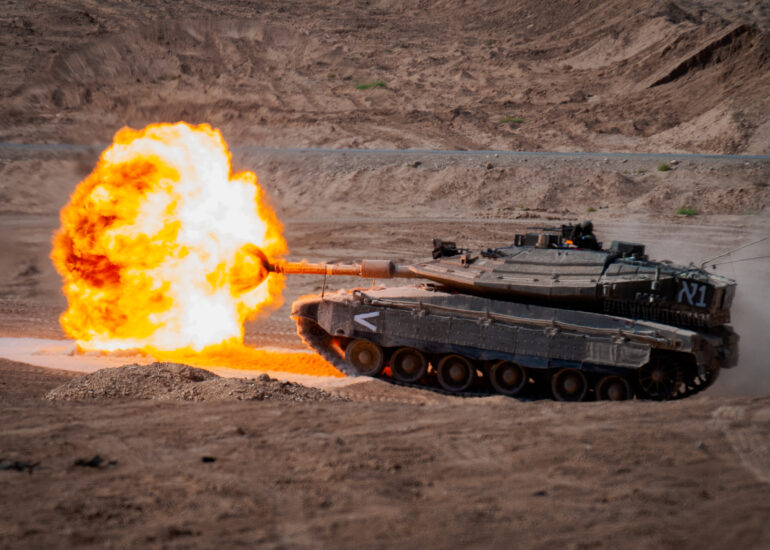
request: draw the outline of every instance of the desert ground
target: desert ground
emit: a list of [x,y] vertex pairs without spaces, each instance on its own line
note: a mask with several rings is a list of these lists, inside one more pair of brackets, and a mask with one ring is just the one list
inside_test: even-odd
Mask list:
[[[268,371],[223,368],[206,371],[134,357],[76,355],[57,321],[67,304],[49,256],[60,210],[119,128],[158,122],[207,122],[220,129],[232,150],[234,169],[254,171],[284,226],[290,259],[334,262],[383,257],[406,263],[429,255],[433,236],[474,248],[508,245],[518,231],[592,218],[600,241],[643,241],[651,257],[697,264],[770,233],[770,6],[758,1],[460,2],[99,2],[0,1],[0,361],[0,548],[79,547],[148,547],[385,548],[770,548],[770,339],[770,260],[735,261],[712,269],[738,281],[732,324],[741,337],[741,361],[703,394],[677,402],[568,403],[446,396],[369,379],[295,376],[274,365]],[[281,307],[246,324],[248,346],[303,350],[288,311],[294,298],[322,290],[319,276],[289,278]],[[770,255],[769,240],[721,259],[731,261]],[[345,276],[326,282],[328,290],[369,284]],[[677,215],[684,206],[698,215]]]

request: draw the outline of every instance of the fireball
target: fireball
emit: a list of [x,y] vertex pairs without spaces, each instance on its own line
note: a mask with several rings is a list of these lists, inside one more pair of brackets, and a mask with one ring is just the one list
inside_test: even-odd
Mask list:
[[267,272],[261,259],[279,257],[287,252],[280,223],[267,204],[253,172],[232,173],[230,155],[221,133],[205,124],[197,126],[179,123],[151,125],[142,130],[121,129],[90,175],[79,184],[61,213],[61,227],[54,237],[52,261],[63,279],[68,308],[60,319],[63,329],[85,349],[111,350],[136,348],[150,351],[199,350],[212,346],[237,345],[243,341],[243,324],[249,317],[281,305],[282,275]]

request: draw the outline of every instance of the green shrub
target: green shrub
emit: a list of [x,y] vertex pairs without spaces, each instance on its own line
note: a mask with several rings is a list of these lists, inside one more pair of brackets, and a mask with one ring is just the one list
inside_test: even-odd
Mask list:
[[327,79],[332,80],[334,80],[336,78],[336,74],[334,73],[328,73],[327,75]]
[[386,88],[387,86],[385,82],[381,81],[375,81],[377,82],[366,83],[362,83],[355,86],[356,90],[366,90],[377,87]]
[[671,166],[670,165],[666,163],[661,163],[663,164],[658,165],[657,170],[663,172],[671,170]]
[[498,122],[498,124],[507,124],[505,123],[514,124],[519,124],[524,122],[524,119],[520,117],[507,117],[509,116],[501,118]]
[[698,213],[697,209],[690,207],[681,207],[676,210],[677,215],[681,215],[690,217],[698,215]]
[[590,213],[595,212],[596,210],[596,208],[592,206],[590,206],[587,208],[587,212]]

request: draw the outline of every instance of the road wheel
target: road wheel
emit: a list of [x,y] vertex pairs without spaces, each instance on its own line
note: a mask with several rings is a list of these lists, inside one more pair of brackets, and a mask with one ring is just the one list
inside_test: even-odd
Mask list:
[[553,396],[560,401],[580,401],[584,400],[587,393],[588,387],[587,381],[585,376],[581,371],[574,369],[566,368],[559,371],[553,376],[551,386]]
[[681,373],[675,362],[669,360],[667,361],[665,357],[653,356],[648,364],[639,369],[638,374],[638,380],[641,396],[649,399],[658,400],[665,400],[672,396],[681,383]]
[[362,375],[375,377],[380,374],[384,366],[385,358],[383,350],[376,344],[367,340],[356,339],[348,343],[345,350],[345,358],[348,363],[355,368],[358,373]]
[[606,376],[599,381],[596,390],[596,395],[597,399],[602,400],[621,401],[633,398],[633,392],[629,383],[626,379],[620,376]]
[[495,391],[501,394],[509,396],[514,396],[519,394],[527,384],[528,378],[526,371],[522,366],[508,361],[500,361],[492,366],[489,373],[490,382]]
[[428,362],[423,353],[413,348],[404,347],[397,350],[390,359],[390,366],[393,377],[397,380],[404,382],[413,383],[418,381],[427,373]]
[[452,392],[461,392],[467,390],[471,385],[475,378],[475,368],[469,360],[459,355],[451,354],[443,357],[439,362],[437,368],[438,381],[445,390]]

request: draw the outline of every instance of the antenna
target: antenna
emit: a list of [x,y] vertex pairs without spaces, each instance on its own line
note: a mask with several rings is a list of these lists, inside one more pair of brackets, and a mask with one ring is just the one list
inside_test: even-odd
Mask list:
[[717,266],[737,263],[741,262],[750,261],[761,259],[770,258],[770,255],[762,255],[764,256],[759,256],[734,260],[712,264],[712,268],[715,268]]
[[766,236],[752,242],[739,246],[719,255],[702,262],[699,268],[703,269],[706,265],[714,260],[718,259],[731,254],[737,251],[748,247],[763,241],[770,239],[770,235]]

